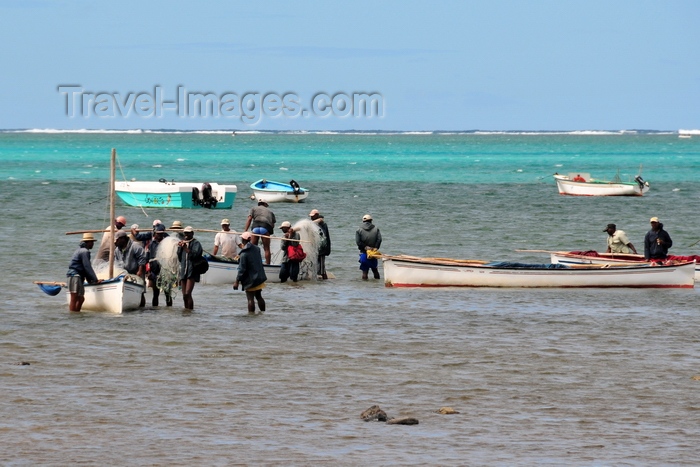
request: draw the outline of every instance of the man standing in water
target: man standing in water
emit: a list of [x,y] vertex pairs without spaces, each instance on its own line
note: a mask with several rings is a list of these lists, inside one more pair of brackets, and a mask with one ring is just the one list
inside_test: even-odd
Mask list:
[[[110,244],[112,241],[112,237],[110,234],[110,229],[108,228],[103,235],[100,246],[97,253],[96,257],[96,261],[109,262],[109,257]],[[114,226],[115,232],[120,230],[125,226],[127,221],[124,216],[118,216],[114,221]]]
[[368,252],[371,250],[378,250],[381,245],[382,239],[380,231],[372,222],[373,220],[371,214],[365,214],[362,219],[363,222],[360,227],[356,232],[356,243],[360,252],[360,268],[362,271],[362,280],[368,280],[368,272],[371,268],[375,279],[379,279],[378,262],[376,258],[368,259]]
[[91,265],[90,256],[90,251],[93,247],[95,242],[95,237],[90,233],[84,234],[78,249],[75,251],[71,260],[67,274],[68,280],[68,287],[70,294],[69,310],[73,312],[80,312],[83,303],[85,299],[84,281],[87,280],[91,285],[99,282],[95,273]]
[[309,216],[312,221],[318,225],[321,239],[318,252],[318,268],[317,272],[321,277],[324,280],[328,279],[325,263],[325,259],[331,252],[331,241],[329,233],[329,230],[324,218],[317,209],[313,209],[310,213]]
[[253,236],[250,232],[244,232],[241,236],[243,247],[240,253],[238,272],[235,282],[233,284],[233,289],[237,290],[240,283],[245,292],[247,300],[247,306],[249,314],[255,314],[255,301],[257,301],[261,313],[266,310],[266,303],[262,296],[262,290],[265,286],[266,277],[259,249],[250,242]]
[[244,230],[248,231],[249,227],[252,227],[252,231],[255,235],[252,240],[253,245],[258,245],[258,236],[261,236],[263,247],[265,254],[265,263],[269,265],[271,261],[270,240],[269,236],[273,235],[273,231],[276,220],[274,213],[268,207],[268,203],[263,199],[258,199],[258,205],[250,210]]
[[180,282],[185,308],[191,310],[194,308],[194,302],[192,297],[192,293],[196,282],[200,282],[200,273],[196,270],[194,264],[202,260],[203,250],[200,242],[194,238],[194,229],[190,226],[186,226],[183,231],[184,239],[178,242],[177,254],[180,264]]
[[235,259],[238,255],[240,247],[240,235],[233,233],[230,229],[230,223],[228,219],[222,219],[221,224],[222,232],[217,233],[215,237],[214,246],[212,253],[213,257],[219,254],[224,257],[230,259]]

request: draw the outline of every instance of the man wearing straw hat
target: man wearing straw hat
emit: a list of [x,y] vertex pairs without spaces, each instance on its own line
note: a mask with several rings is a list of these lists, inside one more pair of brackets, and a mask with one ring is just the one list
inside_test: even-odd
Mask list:
[[93,247],[95,242],[95,238],[92,233],[84,233],[78,248],[74,253],[69,266],[67,274],[68,280],[68,287],[70,294],[69,310],[73,312],[80,312],[84,299],[85,292],[84,285],[85,279],[91,284],[99,282],[95,273],[91,265],[90,256],[90,251]]

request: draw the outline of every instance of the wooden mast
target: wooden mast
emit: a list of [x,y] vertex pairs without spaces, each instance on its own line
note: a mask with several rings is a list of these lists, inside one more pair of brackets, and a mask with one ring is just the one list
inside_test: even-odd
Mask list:
[[111,239],[109,247],[109,279],[113,278],[114,274],[115,238],[115,227],[114,223],[115,215],[115,188],[116,166],[115,159],[116,161],[116,149],[112,148],[111,154],[110,173],[110,186],[109,190],[110,212],[110,239]]

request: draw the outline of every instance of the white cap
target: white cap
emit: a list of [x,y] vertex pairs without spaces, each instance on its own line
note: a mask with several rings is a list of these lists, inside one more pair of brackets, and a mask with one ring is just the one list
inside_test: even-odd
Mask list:
[[153,227],[158,226],[156,225],[162,224],[161,220],[160,220],[157,219],[153,221]]
[[288,221],[284,221],[280,226],[280,228],[291,228],[291,223]]
[[368,221],[372,221],[373,220],[371,215],[369,214],[367,214],[363,216],[362,221],[364,222]]
[[186,233],[191,232],[193,233],[194,232],[193,227],[189,226],[185,227],[182,231]]

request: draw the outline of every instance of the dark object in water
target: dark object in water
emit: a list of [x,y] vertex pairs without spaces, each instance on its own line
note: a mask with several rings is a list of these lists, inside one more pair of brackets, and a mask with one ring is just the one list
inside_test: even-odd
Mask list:
[[371,421],[387,421],[387,415],[378,405],[374,405],[369,408],[361,413],[360,417],[366,422]]
[[414,425],[420,424],[419,423],[418,419],[411,417],[402,417],[400,418],[395,418],[391,419],[386,422],[388,424]]

